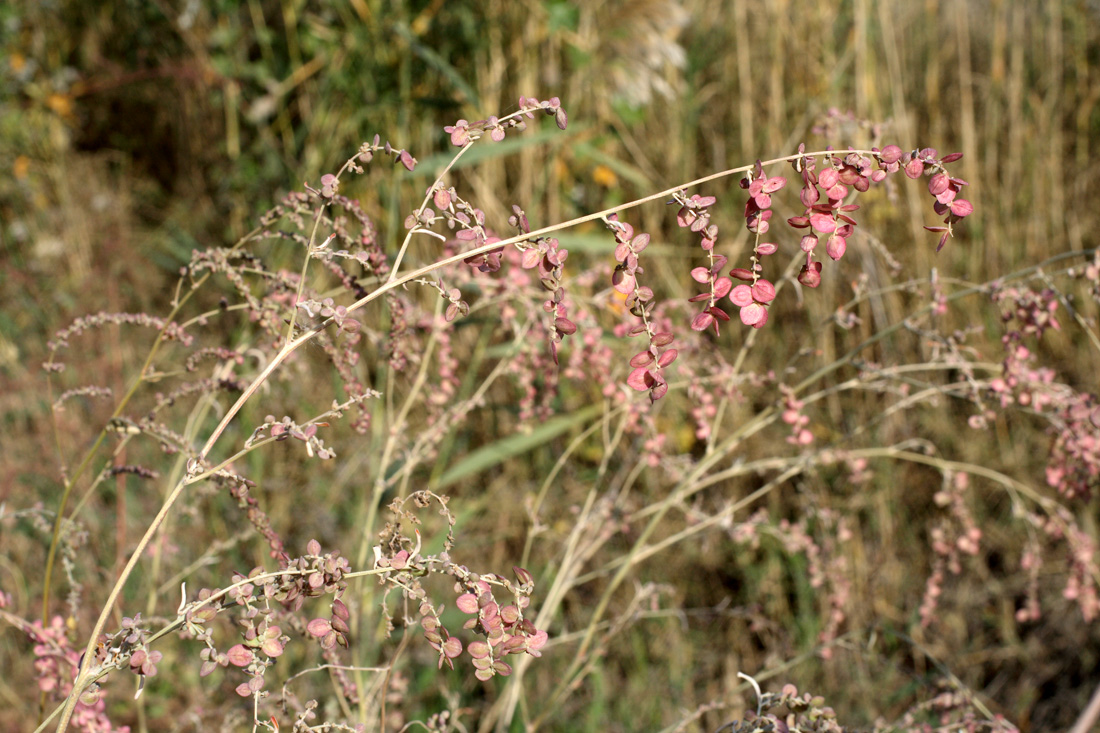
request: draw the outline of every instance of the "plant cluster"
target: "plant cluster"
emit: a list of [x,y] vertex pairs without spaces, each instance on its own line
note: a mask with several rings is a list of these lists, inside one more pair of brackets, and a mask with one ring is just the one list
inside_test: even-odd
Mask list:
[[[777,318],[777,297],[784,288],[817,288],[823,280],[821,255],[841,261],[856,236],[858,197],[897,174],[927,179],[941,248],[972,209],[949,166],[962,156],[929,149],[808,150],[717,174],[569,222],[536,228],[520,204],[512,204],[508,237],[448,177],[451,168],[474,144],[500,142],[543,114],[564,130],[569,120],[558,98],[520,97],[515,113],[445,127],[458,153],[404,220],[404,240],[393,252],[358,202],[340,191],[382,156],[413,172],[416,158],[377,136],[316,186],[289,195],[235,246],[197,251],[182,272],[168,317],[108,312],[79,319],[54,337],[43,367],[53,381],[67,370],[61,354],[80,336],[106,326],[144,326],[158,334],[148,360],[104,427],[118,454],[138,436],[149,437],[175,464],[160,508],[115,580],[81,652],[59,615],[33,625],[4,612],[33,642],[40,691],[55,702],[59,729],[111,730],[103,687],[109,674],[128,670],[142,695],[171,660],[158,647],[170,635],[199,648],[199,677],[225,670],[237,695],[251,701],[253,729],[280,730],[280,717],[298,731],[367,729],[365,710],[383,731],[402,719],[399,657],[414,626],[437,669],[468,669],[479,684],[497,680],[507,692],[494,713],[504,726],[519,707],[517,688],[556,643],[554,623],[569,591],[596,577],[607,579],[568,668],[545,697],[551,707],[577,691],[616,636],[669,589],[646,584],[616,617],[607,610],[631,566],[669,545],[711,529],[751,555],[772,544],[805,560],[809,586],[820,595],[823,621],[815,636],[822,657],[830,658],[855,610],[845,545],[858,530],[830,506],[810,506],[792,520],[761,509],[741,520],[737,514],[787,481],[833,474],[852,487],[868,482],[874,460],[901,460],[934,468],[943,477],[929,539],[935,559],[918,614],[924,627],[934,623],[947,580],[981,552],[984,537],[972,503],[974,468],[945,460],[917,438],[876,449],[817,439],[815,405],[846,389],[894,395],[901,410],[913,399],[902,369],[849,354],[796,385],[783,372],[741,373],[715,344],[732,305],[750,336]],[[530,431],[551,416],[564,379],[588,380],[607,413],[606,447],[633,442],[642,460],[613,481],[608,450],[594,473],[616,489],[583,500],[549,588],[536,587],[527,545],[510,579],[492,569],[473,570],[456,559],[478,553],[461,545],[449,496],[422,486],[417,468],[442,452],[452,431],[475,417],[495,380],[510,378],[518,422]],[[903,326],[937,344],[930,364],[950,366],[965,378],[929,391],[971,399],[976,429],[1016,406],[1048,418],[1053,432],[1046,480],[1061,499],[1082,501],[1094,494],[1100,470],[1100,409],[1096,397],[1059,384],[1025,343],[1059,327],[1057,291],[999,286],[990,293],[1005,309],[1005,358],[999,375],[985,376],[964,349],[965,332],[943,337],[930,320],[946,317],[951,296],[932,282],[932,303]],[[358,436],[382,435],[366,506],[360,550],[345,554],[312,538],[300,546],[270,515],[245,467],[251,453],[280,444],[327,462],[344,450],[329,434],[344,419]],[[112,628],[112,614],[128,583],[175,516],[199,515],[219,497],[237,508],[248,535],[261,539],[269,561],[191,594],[183,582],[175,615],[132,614]],[[1049,541],[1069,548],[1071,570],[1064,592],[1090,621],[1098,616],[1096,544],[1063,506],[988,471],[981,477],[1006,486],[1021,517]],[[664,295],[648,267],[656,237],[625,221],[622,212],[656,199],[677,205],[676,224],[696,236],[704,264],[683,268],[701,291],[680,300]],[[834,710],[791,686],[760,696],[758,713],[722,727],[731,731],[842,730]],[[339,396],[313,417],[248,412],[275,385],[289,389],[313,368],[314,354],[323,355]],[[77,467],[63,470],[65,491],[53,520],[43,608],[49,612],[52,565],[59,556],[71,584],[70,617],[80,616],[73,566],[80,531],[69,501],[96,448]],[[751,245],[747,260],[732,267],[720,240],[718,197],[690,192],[707,181],[736,175],[747,197],[742,214]],[[472,390],[465,387],[463,322],[496,318],[510,353]],[[579,270],[555,232],[588,221],[603,221],[614,260]],[[324,661],[300,674],[330,671],[338,706],[298,698],[280,663],[314,654]],[[944,723],[970,730],[1009,730],[1002,718],[974,713],[973,699],[956,690],[931,705]],[[676,435],[658,409],[672,389],[686,392],[700,457],[675,454]],[[796,252],[771,224],[788,180],[771,170],[788,163],[801,183],[796,210],[786,222],[799,233]],[[1016,620],[1038,619],[1038,569],[1048,548],[1034,535],[1019,562],[1030,582]],[[213,320],[231,318],[248,327],[250,348],[205,343],[200,335]],[[414,425],[414,400],[381,408],[398,384],[373,373],[379,364],[407,377],[410,394],[421,394],[426,419]],[[156,482],[162,473],[112,458],[93,480],[93,488],[120,476]],[[725,461],[773,426],[783,437],[768,457],[746,463]],[[399,634],[403,645],[379,666],[349,663],[347,655]],[[667,496],[642,507],[630,489],[647,471],[673,481]],[[704,498],[706,488],[739,477],[766,477],[748,498]],[[84,386],[66,390],[53,402],[55,419],[72,400],[111,397],[106,387]],[[536,537],[547,530],[540,512],[554,473],[537,495],[521,503]],[[290,244],[301,257],[296,271],[260,253],[262,245]],[[137,408],[137,387],[171,378],[177,383]],[[598,571],[580,571],[618,543],[631,548]],[[670,511],[686,516],[683,532],[660,536],[661,521]],[[834,387],[816,384],[821,375],[855,367],[858,374]],[[745,422],[726,434],[723,411],[747,405]],[[229,292],[202,307],[206,283],[218,276]],[[233,400],[210,429],[210,398],[223,393]],[[612,336],[639,339],[625,360]],[[391,520],[380,528],[374,519],[388,497]],[[1083,270],[1096,298],[1098,263]],[[421,725],[444,730],[450,710]],[[922,729],[920,710],[897,729]],[[177,414],[180,404],[194,405],[186,421]],[[375,302],[386,305],[384,315],[366,311]],[[431,521],[446,527],[422,537]],[[795,251],[787,266],[771,264]]]

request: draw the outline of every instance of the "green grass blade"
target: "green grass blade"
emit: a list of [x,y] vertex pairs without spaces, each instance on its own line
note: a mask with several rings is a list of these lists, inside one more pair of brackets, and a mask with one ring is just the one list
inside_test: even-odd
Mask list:
[[469,454],[441,476],[435,489],[443,489],[462,479],[503,463],[528,452],[576,426],[583,424],[598,415],[603,409],[603,405],[592,405],[567,415],[563,415],[544,422],[529,433],[513,435],[476,450]]

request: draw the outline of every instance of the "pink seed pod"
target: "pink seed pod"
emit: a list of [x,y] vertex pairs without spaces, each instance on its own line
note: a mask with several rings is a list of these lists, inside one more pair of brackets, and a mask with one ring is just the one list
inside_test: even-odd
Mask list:
[[803,285],[810,288],[815,288],[819,286],[821,282],[821,275],[822,263],[816,261],[809,262],[801,268],[800,272],[797,279]]
[[743,308],[751,304],[753,300],[752,288],[746,284],[742,284],[733,288],[730,294],[730,300],[735,305]]
[[760,279],[751,289],[752,299],[763,304],[769,303],[775,298],[776,292],[774,285],[769,281],[765,279]]
[[845,238],[834,234],[833,236],[830,236],[826,243],[826,253],[832,260],[839,260],[845,254],[847,245]]

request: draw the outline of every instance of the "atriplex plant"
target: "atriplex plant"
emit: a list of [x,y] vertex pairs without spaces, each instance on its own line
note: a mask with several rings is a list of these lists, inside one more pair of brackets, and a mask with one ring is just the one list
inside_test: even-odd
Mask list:
[[[46,369],[52,374],[63,370],[60,354],[78,334],[110,323],[152,326],[158,334],[144,365],[86,456],[74,470],[63,469],[65,491],[56,514],[45,577],[41,624],[18,623],[39,645],[41,689],[65,699],[41,724],[110,730],[98,684],[112,671],[129,667],[142,685],[163,658],[154,643],[173,632],[202,643],[202,675],[230,665],[246,673],[236,692],[254,702],[253,726],[278,730],[277,716],[264,711],[265,673],[285,651],[292,632],[316,639],[348,702],[380,710],[379,730],[385,730],[388,668],[370,686],[362,676],[379,670],[342,664],[336,649],[355,644],[357,622],[347,604],[369,600],[369,590],[348,591],[351,580],[371,578],[412,607],[440,665],[452,666],[465,650],[478,680],[513,674],[511,658],[538,657],[548,641],[547,619],[532,612],[536,578],[523,567],[514,567],[515,581],[495,572],[472,571],[454,559],[456,518],[440,492],[409,489],[411,467],[376,479],[364,525],[370,531],[386,496],[394,517],[351,558],[312,540],[295,556],[251,492],[256,487],[238,467],[251,452],[274,441],[300,440],[311,457],[335,456],[319,431],[350,412],[355,430],[370,433],[373,405],[384,394],[371,387],[359,354],[374,343],[393,371],[415,366],[418,390],[434,356],[441,381],[424,400],[439,430],[406,449],[410,465],[437,446],[444,430],[483,403],[484,391],[455,403],[462,376],[445,323],[497,309],[517,325],[516,344],[532,344],[518,373],[520,417],[548,417],[566,339],[576,336],[579,359],[560,368],[597,377],[602,395],[628,412],[646,409],[621,383],[657,402],[668,393],[671,366],[685,349],[675,347],[678,328],[719,337],[726,298],[739,309],[740,321],[757,330],[767,323],[777,294],[787,285],[816,288],[822,279],[819,251],[834,261],[843,258],[856,227],[857,195],[901,172],[910,179],[925,178],[940,224],[926,228],[939,234],[939,249],[973,208],[959,195],[966,184],[946,169],[960,154],[941,156],[933,149],[807,150],[712,175],[564,223],[533,229],[520,205],[512,206],[512,237],[495,234],[482,211],[446,181],[451,167],[481,139],[500,141],[542,112],[565,130],[567,117],[558,100],[521,97],[517,112],[472,123],[462,119],[445,129],[459,150],[405,221],[406,236],[395,254],[388,249],[357,202],[339,193],[347,174],[359,174],[381,153],[411,171],[417,160],[376,136],[317,187],[291,194],[234,247],[196,252],[180,278],[169,315],[101,314],[81,319],[55,337]],[[181,457],[161,506],[116,579],[82,650],[71,645],[61,620],[51,621],[49,592],[58,557],[69,569],[77,542],[68,500],[109,434],[123,446],[139,434],[151,437],[169,454]],[[183,593],[175,614],[154,629],[136,612],[108,631],[120,595],[167,519],[204,483],[231,494],[268,546],[275,566],[234,575],[223,587]],[[568,287],[567,251],[552,234],[597,219],[610,228],[616,265],[603,273],[623,305],[615,335],[643,338],[623,382],[606,379],[614,371],[589,304],[572,301]],[[319,343],[336,370],[343,396],[310,420],[268,415],[227,459],[212,459],[235,419],[308,342]],[[698,236],[705,265],[684,268],[701,288],[690,300],[698,310],[681,323],[645,280],[644,253],[652,238],[621,219],[621,213],[653,200],[677,204],[677,223]],[[753,244],[748,260],[729,269],[711,209],[717,198],[689,190],[737,174],[748,196],[743,215]],[[233,376],[245,359],[241,351],[222,346],[197,348],[191,329],[237,311],[263,333],[262,368],[247,380]],[[191,349],[180,374],[194,372],[205,359],[217,363],[210,376],[157,397],[143,417],[129,417],[128,406],[142,384],[169,377],[154,364],[169,341]],[[787,221],[802,233],[797,257],[786,268],[767,265],[782,248],[772,240],[772,197],[788,183],[772,169],[789,163],[800,182],[801,211]],[[241,393],[203,442],[197,437],[211,403],[204,403],[179,432],[160,419],[178,400],[223,390]],[[790,428],[789,444],[805,448],[814,441],[800,388],[784,389],[779,416]],[[298,273],[270,269],[248,246],[267,240],[290,240],[305,251]],[[228,279],[236,297],[181,323],[185,307],[215,273]],[[468,617],[465,640],[444,626],[444,605],[424,583],[434,575],[451,578],[455,606]],[[695,435],[710,445],[716,409],[705,378],[693,381]],[[956,498],[965,484],[965,467],[944,465],[944,500],[962,526],[970,519]],[[403,292],[417,283],[440,295],[435,316],[411,316]],[[239,642],[223,650],[215,641],[213,621],[236,606],[243,631]],[[421,539],[419,510],[435,507],[448,526],[434,552]],[[402,268],[417,236],[438,240],[443,248],[420,267]],[[1085,493],[1097,477],[1079,463],[1052,478]],[[543,288],[542,315],[518,315],[509,298],[529,298],[529,284]],[[1095,614],[1095,581],[1085,566],[1076,578],[1086,614]],[[1039,313],[1051,300],[1028,304],[1017,297],[1018,309],[1039,334],[1049,324]],[[318,704],[296,704],[283,686],[283,709],[294,706],[297,725],[306,730]],[[156,477],[142,466],[106,465],[92,485],[121,474]],[[945,567],[976,546],[978,536],[961,526],[970,543],[942,552]],[[567,677],[576,679],[594,642],[592,625]],[[382,298],[389,307],[387,332],[382,315],[358,320],[365,306]],[[302,616],[308,598],[330,597],[330,614]],[[644,447],[652,466],[659,464],[663,437],[657,435]],[[71,396],[100,394],[94,388],[71,390],[54,400],[56,414]],[[424,353],[410,351],[416,328],[431,334]],[[857,474],[872,454],[842,457]],[[393,433],[407,425],[408,402],[388,429]],[[392,436],[378,460],[387,466],[395,449]],[[993,388],[1009,399],[1020,380]],[[1088,423],[1089,402],[1071,414]],[[633,559],[627,558],[612,583],[618,585]],[[785,690],[785,704],[808,708]],[[925,616],[934,611],[933,577]],[[1017,373],[1028,355],[1016,350]],[[1078,456],[1088,446],[1064,447]],[[387,609],[383,624],[394,628]]]

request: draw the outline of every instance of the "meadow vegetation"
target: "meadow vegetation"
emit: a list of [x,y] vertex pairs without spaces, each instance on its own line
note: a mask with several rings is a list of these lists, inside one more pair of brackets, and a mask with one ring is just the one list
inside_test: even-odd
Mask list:
[[0,88],[0,418],[0,701],[3,730],[876,730],[1089,730],[1100,690],[1100,498],[1100,255],[1097,248],[1100,124],[1100,18],[1091,3],[720,0],[507,3],[256,0],[193,3],[56,1],[1,8],[4,87]]

